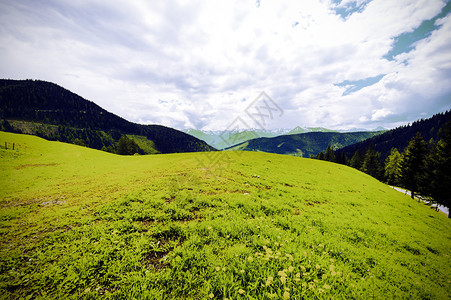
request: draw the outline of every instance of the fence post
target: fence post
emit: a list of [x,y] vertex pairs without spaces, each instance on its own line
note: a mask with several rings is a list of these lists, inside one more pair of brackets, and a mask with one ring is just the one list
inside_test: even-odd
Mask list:
[[15,148],[15,143],[13,143],[12,150],[16,149]]

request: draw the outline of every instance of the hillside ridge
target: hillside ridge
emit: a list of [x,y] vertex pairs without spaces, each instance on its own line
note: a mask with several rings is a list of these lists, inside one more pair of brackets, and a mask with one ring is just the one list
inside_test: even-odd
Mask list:
[[77,140],[92,148],[99,149],[114,145],[122,135],[134,135],[144,137],[155,144],[155,151],[162,153],[209,151],[217,150],[204,142],[181,131],[161,125],[144,125],[133,123],[107,111],[96,104],[68,90],[53,83],[37,80],[12,80],[0,79],[0,108],[1,130],[22,133],[29,133],[49,139],[72,143]]
[[348,133],[330,132],[311,132],[296,134],[283,135],[270,138],[262,138],[252,139],[243,143],[225,149],[236,151],[260,151],[281,154],[287,154],[296,156],[309,157],[322,151],[324,152],[329,145],[336,149],[358,142],[379,134],[383,132],[374,132],[368,131],[366,132],[352,132]]
[[363,155],[372,143],[374,150],[380,153],[380,160],[383,162],[388,156],[392,148],[396,148],[401,153],[407,146],[410,140],[419,132],[425,141],[428,142],[431,140],[438,141],[438,132],[447,122],[451,121],[451,111],[438,113],[429,118],[417,120],[411,124],[398,127],[387,131],[381,134],[367,139],[354,144],[342,147],[339,151],[350,159],[357,150]]

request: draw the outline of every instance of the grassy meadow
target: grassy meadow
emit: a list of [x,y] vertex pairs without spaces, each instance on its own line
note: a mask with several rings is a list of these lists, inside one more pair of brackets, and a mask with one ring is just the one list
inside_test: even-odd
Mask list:
[[[363,173],[348,167],[323,161],[256,152],[223,152],[130,156],[121,156],[68,144],[46,141],[37,137],[0,132],[0,299],[318,299],[449,299],[451,287],[451,239],[450,222],[444,214],[435,211]],[[3,149],[6,141],[9,149]],[[10,149],[15,142],[15,150]]]

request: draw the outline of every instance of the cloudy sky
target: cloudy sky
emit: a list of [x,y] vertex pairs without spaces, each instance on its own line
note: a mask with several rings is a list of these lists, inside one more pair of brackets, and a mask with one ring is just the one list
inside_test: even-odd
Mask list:
[[247,113],[261,92],[265,93],[280,110],[262,126],[268,129],[301,126],[321,126],[334,129],[393,127],[451,109],[451,25],[450,2],[439,0],[305,0],[288,1],[276,0],[190,0],[133,1],[83,0],[0,0],[0,78],[39,79],[56,83],[131,121],[147,124],[154,123],[178,128],[225,129],[238,118],[251,127],[259,127]]

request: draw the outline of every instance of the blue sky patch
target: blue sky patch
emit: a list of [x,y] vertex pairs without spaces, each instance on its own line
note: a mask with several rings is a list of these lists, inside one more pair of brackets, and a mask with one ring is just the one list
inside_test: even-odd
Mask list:
[[379,82],[386,74],[381,74],[379,75],[374,77],[370,77],[355,81],[352,81],[346,80],[340,83],[334,85],[337,86],[342,87],[346,87],[346,89],[343,93],[342,95],[345,96],[355,92],[362,89],[362,88],[370,86],[375,84]]
[[[350,3],[343,7],[338,7],[334,8],[334,11],[343,18],[345,19],[354,13],[363,11],[367,4],[371,2],[371,0],[365,0],[367,1],[363,1],[360,5],[357,5],[357,1],[353,2]],[[333,0],[333,4],[339,5],[342,1],[340,0]]]
[[442,10],[440,14],[429,20],[423,21],[421,25],[411,32],[406,32],[396,37],[392,48],[384,57],[385,58],[390,61],[394,60],[394,57],[402,53],[407,53],[415,48],[415,43],[421,40],[430,36],[433,31],[440,27],[435,25],[436,20],[445,17],[449,12],[451,8],[451,2],[450,0]]

